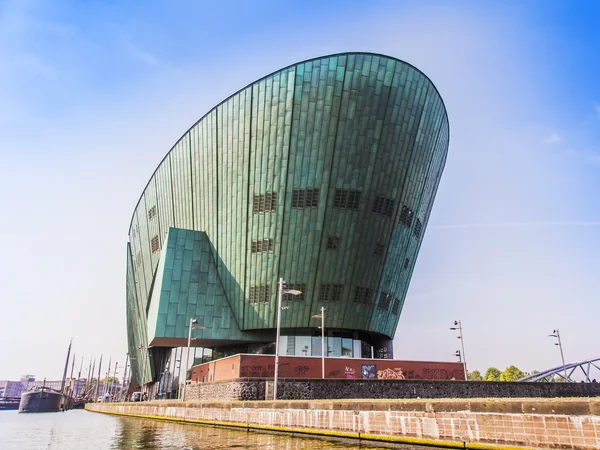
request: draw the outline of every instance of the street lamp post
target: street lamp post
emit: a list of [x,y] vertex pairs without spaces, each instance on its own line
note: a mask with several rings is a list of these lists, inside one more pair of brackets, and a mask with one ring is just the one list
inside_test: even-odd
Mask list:
[[461,340],[462,355],[462,359],[465,377],[465,380],[468,380],[468,374],[467,367],[466,356],[464,348],[464,341],[463,337],[461,321],[459,319],[458,321],[454,321],[454,327],[451,327],[450,330],[457,330],[459,334],[458,334],[457,338]]
[[114,401],[114,399],[116,392],[116,383],[115,383],[117,372],[118,362],[115,363],[113,378],[110,383],[109,388],[109,396],[112,389],[112,393],[113,391],[112,397],[108,397],[112,400],[110,401]]
[[108,380],[110,376],[111,366],[112,362],[112,358],[109,358],[109,363],[105,378],[105,379],[103,387],[103,393],[102,398],[103,398],[102,402],[105,402],[107,398],[108,388]]
[[321,314],[313,315],[312,318],[317,319],[321,319],[321,339],[322,337],[321,344],[322,374],[322,379],[326,378],[325,377],[325,331],[324,333],[325,327],[325,313],[326,309],[323,307],[321,307]]
[[190,318],[190,319],[187,348],[186,361],[184,369],[183,392],[182,391],[181,401],[185,400],[186,387],[187,381],[187,372],[189,364],[189,356],[191,341],[191,335],[193,329],[203,329],[206,327],[198,325],[198,322],[196,318]]
[[177,388],[177,396],[178,400],[180,398],[181,390],[181,355],[179,355],[179,359],[175,359],[175,374],[177,374],[177,381],[178,385]]
[[[142,351],[142,372],[140,378],[142,394],[144,393],[145,391],[145,385],[144,381],[145,375],[145,365],[147,357],[148,356],[143,354],[143,353],[146,348],[144,345],[141,345],[137,348]],[[142,400],[143,398],[143,394],[142,396]]]
[[124,371],[123,380],[121,384],[120,401],[124,401],[126,397],[126,393],[127,391],[125,390],[126,384],[126,379],[128,374],[128,370],[130,363],[129,357],[129,353],[127,353],[126,356],[126,361]]
[[560,339],[560,334],[558,329],[554,329],[552,334],[548,336],[557,338],[558,342],[554,344],[559,346],[564,373],[564,378],[565,382],[568,382],[569,380],[567,376],[566,368],[561,338]]
[[458,362],[462,362],[461,353],[461,351],[460,350],[456,350],[455,354],[454,356],[458,357]]
[[283,289],[286,283],[281,277],[278,282],[278,295],[277,318],[276,340],[275,361],[274,381],[273,392],[273,399],[276,400],[277,398],[278,371],[279,365],[279,344],[280,336],[281,314],[282,309],[288,309],[288,307],[283,307],[281,306],[283,294],[301,295],[302,291],[291,289]]
[[[133,371],[133,361],[137,361],[137,358],[135,357],[130,357],[129,361],[130,363],[129,378],[127,382],[127,390],[128,392],[131,387],[131,383]],[[139,370],[139,366],[137,366],[138,368]]]

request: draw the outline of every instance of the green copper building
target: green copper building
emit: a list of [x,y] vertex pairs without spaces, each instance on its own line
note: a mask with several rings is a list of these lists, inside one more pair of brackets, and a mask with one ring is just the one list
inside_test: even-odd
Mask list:
[[363,53],[344,53],[305,61],[277,71],[245,87],[212,109],[185,133],[164,158],[148,182],[132,216],[127,247],[127,324],[133,379],[144,384],[157,381],[173,363],[173,348],[186,347],[191,317],[205,329],[194,329],[192,346],[212,349],[212,358],[238,353],[274,353],[278,280],[280,276],[303,294],[283,299],[288,309],[282,312],[281,354],[321,355],[320,321],[310,317],[326,307],[326,345],[328,356],[391,358],[393,338],[446,159],[449,139],[448,117],[441,97],[432,82],[414,66],[388,56]]

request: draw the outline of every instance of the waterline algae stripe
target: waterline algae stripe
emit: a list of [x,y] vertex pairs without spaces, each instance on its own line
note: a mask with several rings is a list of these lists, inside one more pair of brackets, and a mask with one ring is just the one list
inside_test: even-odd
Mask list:
[[87,404],[86,410],[97,413],[155,420],[219,427],[279,433],[320,436],[326,437],[398,444],[405,444],[435,447],[481,450],[526,450],[531,448],[529,447],[498,445],[486,443],[475,443],[396,436],[391,436],[352,432],[333,431],[301,428],[273,426],[269,425],[259,425],[243,423],[216,421],[166,416],[157,416],[153,415],[94,410],[92,405]]

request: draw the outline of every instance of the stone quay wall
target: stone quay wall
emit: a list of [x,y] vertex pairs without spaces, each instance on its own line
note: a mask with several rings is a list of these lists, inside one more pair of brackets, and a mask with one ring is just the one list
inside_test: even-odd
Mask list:
[[131,403],[92,403],[85,405],[88,411],[197,424],[234,427],[249,431],[256,430],[395,443],[427,444],[451,448],[496,449],[516,448],[593,450],[600,448],[600,399],[523,399],[413,400],[262,401],[248,402],[200,402],[162,401]]
[[[600,383],[529,383],[503,382],[400,380],[286,379],[278,382],[278,399],[289,400],[344,399],[399,399],[422,398],[544,398],[567,397],[600,397]],[[268,379],[241,378],[235,380],[193,384],[186,386],[186,400],[265,400],[267,392],[272,392],[272,381]],[[272,393],[268,398],[272,398]]]
[[[265,380],[248,379],[239,379],[231,381],[222,381],[193,384],[186,386],[185,400],[192,400],[201,401],[212,400],[218,401],[225,400],[265,400],[265,394],[267,383]],[[277,386],[282,386],[279,382]]]

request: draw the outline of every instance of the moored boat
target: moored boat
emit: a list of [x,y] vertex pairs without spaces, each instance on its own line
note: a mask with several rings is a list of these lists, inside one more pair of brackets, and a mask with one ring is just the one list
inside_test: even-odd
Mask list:
[[69,345],[62,382],[61,390],[56,390],[45,386],[45,378],[43,387],[37,387],[23,393],[20,400],[18,413],[52,412],[65,411],[73,408],[73,399],[68,389],[65,389],[66,374],[70,356],[72,340]]
[[59,391],[46,387],[42,387],[40,388],[35,388],[22,394],[18,410],[20,413],[43,412],[53,412],[64,411],[73,408],[73,401],[71,397]]
[[20,398],[18,397],[0,397],[0,410],[17,410],[19,406],[20,402]]

